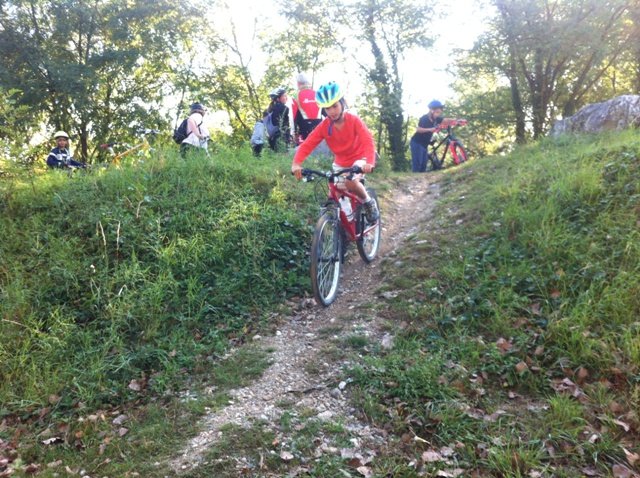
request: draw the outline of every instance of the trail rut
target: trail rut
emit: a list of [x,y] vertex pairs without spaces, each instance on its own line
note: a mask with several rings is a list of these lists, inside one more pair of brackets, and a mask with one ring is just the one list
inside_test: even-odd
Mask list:
[[[298,406],[314,410],[320,420],[340,419],[356,427],[365,425],[357,424],[348,401],[336,386],[342,363],[331,363],[319,353],[332,338],[320,332],[343,318],[353,317],[346,326],[378,341],[387,339],[379,328],[379,319],[371,314],[369,306],[377,300],[378,289],[384,280],[380,264],[383,259],[392,255],[403,243],[407,237],[418,231],[419,225],[429,219],[439,192],[439,187],[433,176],[419,175],[403,180],[382,201],[383,234],[379,258],[367,266],[360,260],[355,247],[351,250],[340,284],[341,292],[334,304],[327,308],[316,306],[306,307],[286,318],[275,335],[258,339],[261,346],[273,350],[271,364],[261,377],[248,386],[231,392],[232,399],[228,406],[204,416],[199,427],[201,432],[190,440],[170,464],[176,474],[197,467],[209,448],[221,437],[221,427],[230,424],[247,427],[256,419],[275,423],[282,413],[279,403],[294,400]],[[311,364],[315,373],[308,373]]]

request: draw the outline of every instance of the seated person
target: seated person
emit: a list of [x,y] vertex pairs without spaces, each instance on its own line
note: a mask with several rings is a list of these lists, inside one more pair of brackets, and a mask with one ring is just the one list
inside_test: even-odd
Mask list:
[[54,138],[56,142],[56,147],[52,149],[46,160],[47,165],[51,168],[57,168],[61,169],[68,168],[85,168],[86,164],[81,162],[75,161],[72,156],[69,147],[69,137],[67,133],[63,131],[59,131],[54,134]]

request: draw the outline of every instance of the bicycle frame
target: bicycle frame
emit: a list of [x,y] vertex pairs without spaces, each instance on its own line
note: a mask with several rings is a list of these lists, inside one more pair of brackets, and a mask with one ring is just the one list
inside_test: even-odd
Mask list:
[[[461,122],[455,122],[439,128],[433,133],[438,133],[442,131],[446,131],[445,137],[438,142],[437,141],[431,142],[431,150],[430,154],[437,160],[440,166],[444,165],[447,152],[450,152],[454,162],[457,165],[462,162],[458,156],[455,146],[457,144],[461,144],[457,137],[453,134],[453,127],[466,124]],[[438,151],[444,144],[444,150],[441,157],[438,156]]]
[[[377,227],[377,223],[371,225],[366,229],[358,233],[357,228],[357,223],[355,213],[357,209],[362,203],[360,199],[354,194],[345,189],[338,188],[338,185],[343,177],[340,172],[328,176],[323,172],[308,170],[317,175],[322,176],[327,178],[329,191],[327,200],[322,207],[322,211],[331,210],[338,212],[337,217],[340,220],[341,226],[346,235],[347,239],[351,242],[356,241]],[[340,199],[341,195],[347,198],[351,201],[351,207],[354,217],[350,220],[340,205]]]

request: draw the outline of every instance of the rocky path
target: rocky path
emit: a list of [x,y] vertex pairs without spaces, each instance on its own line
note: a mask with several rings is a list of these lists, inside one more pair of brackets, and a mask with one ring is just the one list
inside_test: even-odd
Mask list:
[[[279,404],[293,401],[297,407],[314,410],[320,420],[339,420],[352,425],[352,429],[366,428],[364,424],[358,424],[342,391],[345,384],[338,382],[342,363],[332,362],[320,353],[335,338],[323,332],[335,325],[345,325],[345,318],[349,318],[346,328],[351,328],[384,345],[391,340],[379,327],[379,320],[371,315],[369,306],[377,300],[377,292],[384,279],[381,274],[380,259],[366,266],[353,248],[343,272],[340,297],[328,309],[316,306],[306,307],[284,320],[275,336],[256,338],[263,347],[273,351],[271,365],[260,378],[247,387],[231,391],[232,401],[227,407],[205,416],[200,425],[201,432],[191,440],[170,464],[176,474],[197,466],[206,452],[221,436],[221,426],[228,424],[247,426],[257,419],[276,424],[282,412]],[[391,255],[431,214],[438,193],[438,185],[431,176],[420,175],[404,180],[382,200],[383,230],[380,258]]]

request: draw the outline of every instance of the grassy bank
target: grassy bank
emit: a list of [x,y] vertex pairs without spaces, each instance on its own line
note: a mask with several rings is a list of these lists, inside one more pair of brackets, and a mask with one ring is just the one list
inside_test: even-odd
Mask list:
[[443,174],[441,185],[443,196],[432,221],[413,237],[396,257],[385,260],[389,298],[386,316],[396,337],[392,351],[367,354],[350,373],[357,385],[354,395],[364,418],[391,431],[396,443],[377,460],[376,476],[430,476],[440,470],[440,476],[525,477],[628,476],[639,463],[640,395],[640,138],[636,131],[589,138],[551,140],[520,149],[508,156],[489,158]]
[[[166,444],[186,431],[182,420],[193,421],[191,414],[176,415],[180,400],[172,401],[184,388],[198,389],[197,378],[205,378],[217,393],[190,404],[194,412],[225,398],[219,394],[240,381],[249,364],[232,370],[231,377],[221,375],[220,359],[228,348],[252,335],[288,296],[304,293],[308,286],[306,253],[315,212],[308,188],[294,186],[289,174],[290,158],[269,155],[257,162],[249,153],[220,151],[212,157],[183,161],[171,150],[160,150],[143,163],[72,176],[54,171],[32,175],[13,174],[0,180],[0,458],[10,455],[5,446],[17,447],[24,465],[55,459],[60,448],[44,446],[35,434],[58,437],[68,453],[92,446],[93,459],[83,452],[64,464],[90,463],[101,458],[98,445],[111,435],[117,440],[118,429],[111,421],[123,412],[138,424],[114,453],[140,448],[139,440]],[[150,404],[155,410],[122,411],[132,404]]]

